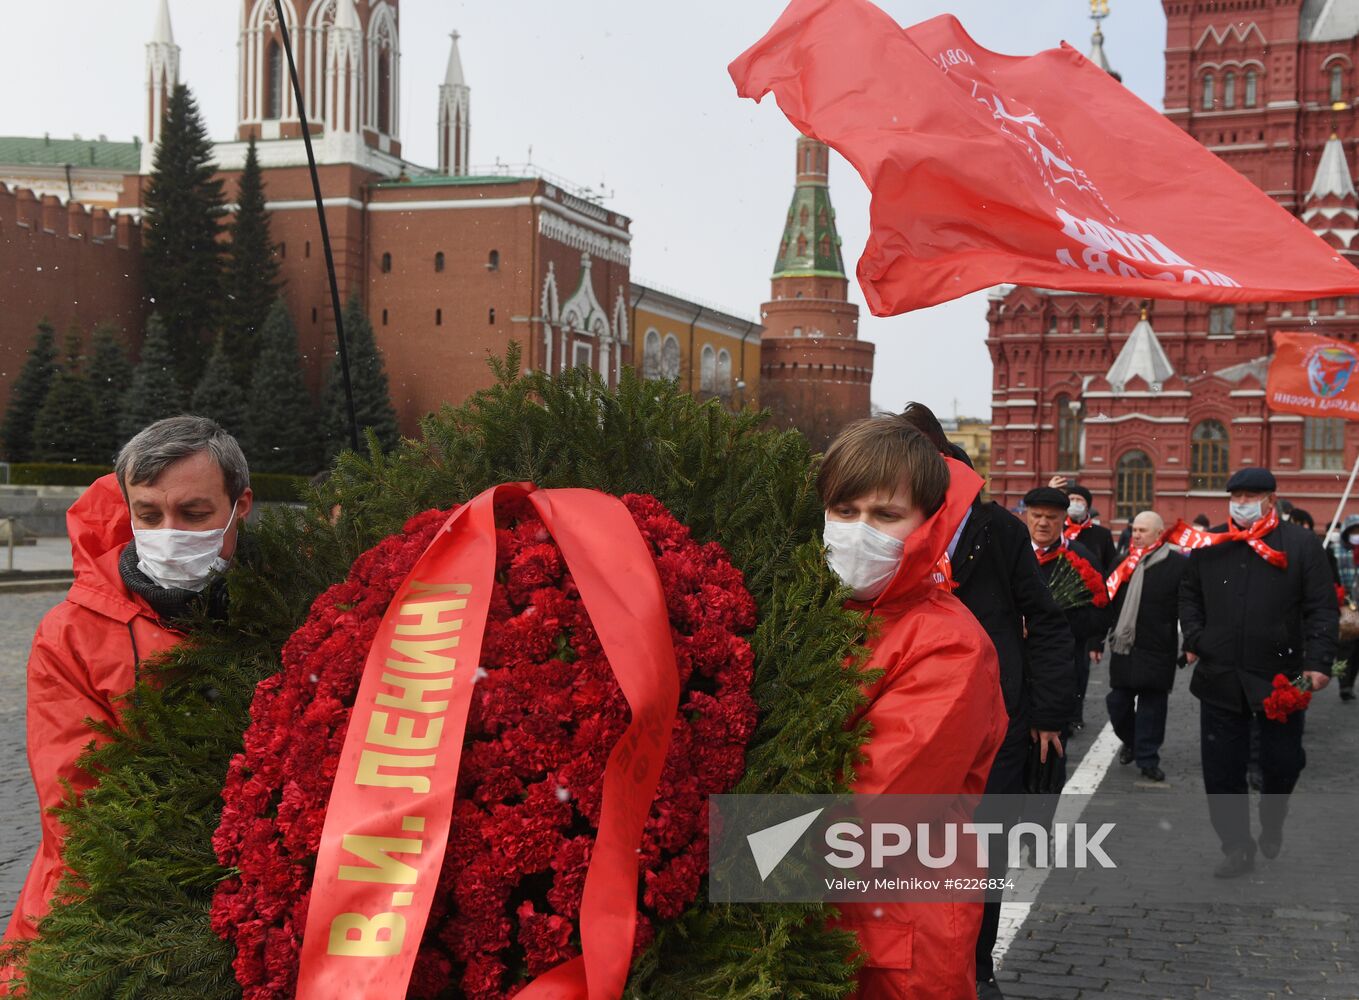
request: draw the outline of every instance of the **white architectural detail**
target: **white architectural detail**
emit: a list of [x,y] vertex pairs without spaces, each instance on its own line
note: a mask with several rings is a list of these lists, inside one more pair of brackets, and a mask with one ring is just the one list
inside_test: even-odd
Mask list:
[[173,37],[168,0],[160,0],[152,38],[146,47],[147,129],[146,140],[142,147],[141,174],[151,174],[165,114],[170,98],[179,82],[181,51]]
[[[1350,171],[1343,145],[1337,135],[1332,134],[1326,143],[1310,190],[1307,195],[1308,200],[1333,195],[1343,198],[1356,196],[1356,190]],[[1310,216],[1305,213],[1304,220]]]
[[1158,392],[1165,381],[1174,374],[1174,370],[1157,338],[1151,325],[1144,315],[1134,328],[1105,378],[1116,393],[1123,393],[1126,386],[1134,376],[1141,377],[1153,392]]
[[539,231],[541,235],[573,248],[611,262],[623,265],[630,265],[630,248],[627,243],[601,235],[583,226],[568,221],[553,213],[544,212],[539,214]]
[[581,278],[577,288],[562,307],[561,319],[562,335],[562,368],[575,363],[574,358],[569,361],[566,356],[567,343],[574,337],[588,337],[598,342],[600,346],[597,356],[598,372],[608,382],[610,377],[611,350],[614,338],[607,315],[594,290],[592,275],[592,259],[588,252],[581,255]]
[[367,113],[365,125],[378,134],[380,148],[387,152],[392,141],[399,139],[400,95],[400,57],[399,34],[395,9],[385,0],[378,0],[370,12],[367,40],[368,53],[367,68]]
[[1256,34],[1261,45],[1268,45],[1267,41],[1256,23],[1252,22],[1245,24],[1241,22],[1235,22],[1220,30],[1215,26],[1209,26],[1203,33],[1194,47],[1195,51],[1202,48],[1210,37],[1218,47],[1234,37],[1244,44],[1252,33]]
[[558,288],[555,273],[555,264],[549,260],[540,303],[540,313],[542,318],[544,333],[544,370],[551,372],[552,368],[554,332],[553,327],[559,324],[561,314]]
[[[282,78],[275,82],[272,70],[286,75],[286,58],[282,56],[282,46],[274,0],[257,0],[243,23],[239,44],[240,61],[238,121],[242,125],[259,125],[265,138],[278,138],[278,121],[296,118],[297,111],[290,81]],[[283,0],[285,22],[290,33],[296,37],[299,20],[293,0]],[[280,96],[280,113],[277,119],[270,117],[269,92],[276,85]],[[271,45],[279,46],[280,59],[271,67]],[[307,95],[309,109],[314,111],[317,102]]]
[[335,22],[329,32],[324,77],[326,142],[331,159],[354,162],[360,154],[364,145],[362,130],[362,99],[364,92],[363,56],[364,34],[355,0],[335,0]]
[[470,88],[466,83],[459,52],[459,32],[451,33],[452,40],[445,80],[439,92],[439,173],[451,176],[467,176],[470,159]]
[[1306,0],[1300,18],[1300,33],[1310,42],[1349,40],[1359,33],[1359,5],[1353,0]]

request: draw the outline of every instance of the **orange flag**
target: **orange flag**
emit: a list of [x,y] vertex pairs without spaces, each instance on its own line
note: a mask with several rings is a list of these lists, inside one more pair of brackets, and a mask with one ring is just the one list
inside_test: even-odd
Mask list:
[[1359,361],[1359,349],[1352,345],[1307,333],[1277,333],[1275,337],[1276,352],[1270,365],[1267,383],[1267,405],[1273,410],[1301,414],[1307,416],[1359,420],[1359,378],[1355,377]]

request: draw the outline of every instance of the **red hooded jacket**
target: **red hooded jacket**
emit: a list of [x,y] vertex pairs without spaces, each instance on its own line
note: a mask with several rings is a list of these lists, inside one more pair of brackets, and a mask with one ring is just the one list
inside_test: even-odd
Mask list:
[[[984,482],[964,464],[949,460],[950,486],[943,506],[906,540],[900,567],[884,592],[871,605],[852,602],[850,606],[870,612],[880,625],[868,643],[872,652],[866,668],[885,673],[865,691],[869,702],[861,717],[872,725],[854,789],[857,794],[963,794],[980,796],[1009,722],[999,681],[999,662],[991,639],[961,602],[934,582],[934,570]],[[858,934],[865,961],[859,980],[858,1000],[970,1000],[975,997],[975,951],[983,905],[961,892],[955,901],[839,905],[842,925]]]
[[[117,724],[119,699],[135,686],[138,663],[177,644],[183,637],[160,624],[150,606],[125,588],[118,569],[120,555],[132,537],[130,512],[114,475],[107,475],[90,486],[67,512],[67,525],[72,547],[75,581],[65,600],[44,617],[35,635],[28,665],[26,737],[30,768],[42,812],[42,839],[5,935],[5,940],[32,939],[63,873],[62,850],[65,829],[50,812],[64,797],[63,779],[79,792],[91,787],[95,780],[75,767],[75,761],[95,739],[88,720]],[[0,982],[7,978],[10,970],[0,970]]]

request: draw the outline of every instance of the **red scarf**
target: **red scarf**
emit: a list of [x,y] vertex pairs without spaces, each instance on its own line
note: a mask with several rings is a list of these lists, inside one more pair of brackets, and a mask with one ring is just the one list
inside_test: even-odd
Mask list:
[[1067,550],[1069,540],[1064,533],[1059,543],[1055,544],[1051,549],[1044,550],[1040,549],[1035,549],[1035,555],[1040,566],[1046,565],[1052,562],[1060,556]]
[[1063,538],[1068,541],[1076,541],[1083,530],[1091,524],[1089,519],[1081,523],[1075,523],[1068,516],[1063,531]]
[[1286,553],[1275,550],[1264,543],[1263,538],[1276,528],[1279,523],[1277,508],[1248,529],[1230,527],[1226,532],[1210,533],[1180,521],[1166,534],[1166,540],[1187,549],[1197,549],[1235,541],[1244,541],[1257,554],[1272,566],[1286,570],[1288,562]]
[[952,573],[950,557],[946,552],[936,565],[933,577],[935,584],[942,590],[948,593],[953,593],[958,589],[959,585],[955,580]]
[[1130,553],[1119,565],[1107,579],[1106,586],[1108,597],[1112,601],[1121,587],[1132,575],[1134,571],[1143,559],[1161,547],[1167,541],[1164,533],[1161,538],[1151,545],[1140,549],[1136,548],[1131,549]]

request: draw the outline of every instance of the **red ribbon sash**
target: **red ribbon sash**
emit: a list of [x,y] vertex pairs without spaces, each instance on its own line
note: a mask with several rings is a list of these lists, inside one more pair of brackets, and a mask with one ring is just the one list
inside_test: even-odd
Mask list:
[[1068,541],[1076,541],[1081,533],[1089,523],[1088,521],[1084,523],[1077,524],[1068,517],[1063,530],[1063,537]]
[[1142,560],[1157,550],[1165,541],[1165,535],[1160,540],[1142,549],[1132,549],[1129,554],[1109,576],[1106,583],[1108,597],[1112,601],[1121,587],[1131,576]]
[[1036,550],[1036,557],[1040,566],[1046,565],[1060,557],[1067,548],[1067,540],[1064,535],[1061,543],[1048,550]]
[[634,935],[638,863],[637,850],[669,744],[679,685],[664,595],[649,552],[626,508],[616,499],[594,491],[571,489],[538,491],[529,483],[493,487],[453,513],[396,593],[369,651],[327,812],[310,899],[296,995],[301,1000],[405,996],[438,881],[449,832],[456,781],[494,578],[496,501],[527,496],[563,553],[631,712],[631,723],[612,752],[604,776],[600,826],[585,883],[580,923],[583,955],[541,975],[517,995],[528,1000],[617,1000],[625,989]]
[[1186,549],[1197,549],[1235,541],[1244,541],[1258,555],[1271,565],[1280,569],[1286,569],[1288,563],[1287,554],[1274,549],[1264,543],[1263,538],[1280,524],[1277,509],[1248,529],[1244,530],[1232,528],[1222,533],[1206,532],[1180,520],[1167,534],[1165,539]]

